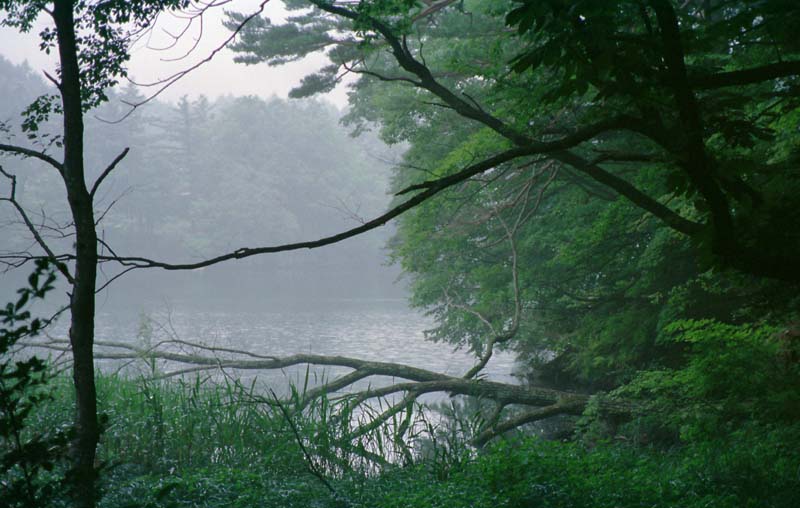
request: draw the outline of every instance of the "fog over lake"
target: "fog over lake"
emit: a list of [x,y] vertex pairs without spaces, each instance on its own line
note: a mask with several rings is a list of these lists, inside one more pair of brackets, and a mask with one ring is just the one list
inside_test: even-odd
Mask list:
[[[87,167],[90,177],[128,145],[132,151],[112,174],[98,198],[99,231],[103,240],[101,252],[148,257],[169,262],[194,262],[246,246],[270,245],[315,239],[351,228],[387,209],[391,198],[387,193],[391,164],[402,154],[402,147],[387,147],[372,132],[353,139],[338,121],[344,112],[322,102],[236,97],[183,99],[177,103],[154,102],[118,126],[98,120],[125,113],[120,100],[131,100],[138,92],[127,89],[112,92],[111,100],[87,120]],[[473,353],[426,341],[424,331],[435,324],[419,311],[407,307],[407,280],[399,280],[401,269],[388,263],[387,243],[395,231],[391,225],[344,242],[319,249],[259,256],[192,271],[137,270],[116,279],[97,296],[96,341],[143,342],[142,324],[153,324],[152,342],[167,338],[161,326],[170,329],[169,338],[278,356],[305,353],[348,356],[361,359],[400,363],[460,376],[476,361]],[[72,252],[71,238],[60,237],[58,230],[69,221],[61,184],[55,176],[27,160],[14,160],[19,180],[18,196],[37,222],[46,225],[43,234],[59,252]],[[48,87],[31,68],[0,59],[0,89],[9,99],[0,104],[2,118],[13,117]],[[1,207],[4,234],[0,238],[0,250],[13,253],[29,250],[29,235],[11,207]],[[30,272],[25,267],[7,272],[0,283],[0,297],[9,302]],[[279,389],[306,372],[302,366],[282,371],[258,373],[259,379]],[[501,353],[491,361],[485,374],[494,379],[509,379],[513,357]],[[42,316],[67,303],[67,289],[62,279],[37,314]],[[99,286],[111,281],[122,270],[116,263],[103,264],[98,275]],[[47,331],[53,338],[66,339],[69,319],[66,313]],[[348,371],[342,368],[314,370],[318,378]],[[42,131],[58,131],[57,121],[42,125]],[[101,359],[104,371],[117,369]],[[164,372],[181,366],[159,365]],[[240,372],[246,381],[257,373]]]

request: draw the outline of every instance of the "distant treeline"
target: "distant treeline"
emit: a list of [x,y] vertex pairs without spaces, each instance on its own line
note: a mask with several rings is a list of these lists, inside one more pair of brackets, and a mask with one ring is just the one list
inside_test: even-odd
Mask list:
[[[374,136],[351,137],[338,121],[342,113],[326,102],[237,97],[182,99],[175,104],[151,101],[117,124],[131,109],[125,103],[140,103],[145,97],[132,87],[110,91],[111,101],[87,116],[86,153],[90,181],[127,146],[132,149],[99,194],[98,214],[111,207],[100,223],[104,241],[119,255],[141,255],[165,261],[193,261],[240,248],[314,239],[357,225],[359,220],[379,213],[386,207],[390,160],[396,155]],[[392,284],[398,272],[386,268],[384,246],[392,231],[383,230],[319,252],[261,257],[196,273],[166,276],[162,273],[138,274],[120,282],[126,295],[178,298],[211,296],[328,297],[388,296],[401,294]],[[39,129],[34,140],[13,127],[21,123],[20,113],[39,95],[53,93],[28,65],[14,65],[0,58],[0,120],[9,126],[1,137],[40,148],[49,143],[48,152],[58,158],[61,148],[48,131],[58,132],[57,117]],[[5,157],[0,163],[19,177],[18,197],[37,221],[51,226],[53,235],[68,222],[63,186],[55,174],[33,162]],[[1,251],[25,250],[31,246],[31,237],[18,222],[11,206],[1,206]],[[12,278],[6,277],[0,293],[13,293]],[[65,252],[71,251],[70,238],[54,241]]]

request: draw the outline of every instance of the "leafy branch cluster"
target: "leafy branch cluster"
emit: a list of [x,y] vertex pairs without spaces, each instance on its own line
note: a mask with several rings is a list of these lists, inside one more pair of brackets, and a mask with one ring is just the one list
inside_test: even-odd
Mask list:
[[47,385],[51,377],[46,362],[37,356],[32,356],[22,359],[14,354],[22,340],[36,336],[43,327],[43,321],[31,317],[29,307],[34,301],[43,299],[46,293],[51,290],[56,277],[47,261],[38,261],[35,270],[28,279],[29,287],[19,289],[17,302],[8,303],[0,312],[0,494],[9,507],[30,508],[46,506],[62,494],[62,484],[66,483],[64,474],[51,473],[57,465],[66,470],[65,462],[69,440],[74,436],[70,427],[51,429],[31,429],[28,422],[32,413],[53,397]]

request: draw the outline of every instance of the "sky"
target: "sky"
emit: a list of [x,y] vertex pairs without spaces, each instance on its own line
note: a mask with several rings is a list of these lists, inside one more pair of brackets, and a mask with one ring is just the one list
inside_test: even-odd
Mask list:
[[[285,98],[290,90],[299,84],[302,77],[324,65],[325,61],[323,55],[312,55],[304,60],[279,67],[270,67],[265,64],[247,66],[233,62],[233,52],[225,49],[216,55],[212,61],[195,70],[163,92],[159,98],[174,101],[186,94],[191,98],[202,95],[213,98],[228,94],[235,95],[255,95],[265,98],[276,96]],[[188,29],[181,43],[166,51],[156,50],[169,44],[170,38],[166,32],[177,33],[184,27],[185,21],[173,16],[162,16],[148,41],[143,41],[133,46],[129,72],[131,78],[139,83],[148,83],[171,75],[205,58],[229,36],[230,32],[222,26],[225,9],[246,13],[250,13],[257,9],[260,0],[233,0],[220,7],[209,10],[204,16],[202,36],[196,49],[185,59],[178,61],[167,61],[183,56],[200,35],[198,22]],[[20,34],[10,28],[0,27],[0,55],[16,64],[27,61],[34,70],[47,71],[52,74],[55,67],[55,59],[39,50],[38,28],[34,28],[30,34]],[[280,22],[288,14],[282,3],[276,0],[270,0],[263,13],[274,22]],[[346,105],[346,86],[340,86],[322,98],[341,108]],[[146,95],[155,88],[145,88],[140,91]],[[44,26],[48,19],[41,18],[38,27]]]

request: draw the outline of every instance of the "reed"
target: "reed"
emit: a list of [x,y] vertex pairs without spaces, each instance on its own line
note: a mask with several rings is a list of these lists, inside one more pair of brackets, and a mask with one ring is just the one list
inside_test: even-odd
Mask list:
[[[247,386],[226,379],[221,382],[212,382],[207,376],[188,379],[153,380],[102,374],[97,380],[99,408],[105,425],[98,452],[99,460],[112,467],[124,464],[143,471],[166,472],[218,465],[236,468],[255,465],[288,472],[296,471],[305,467],[298,446],[284,417],[268,404],[259,403],[254,393],[254,384]],[[32,421],[33,429],[69,424],[74,408],[74,397],[70,380],[65,376],[55,378],[51,385],[54,391],[53,399],[41,407]]]

